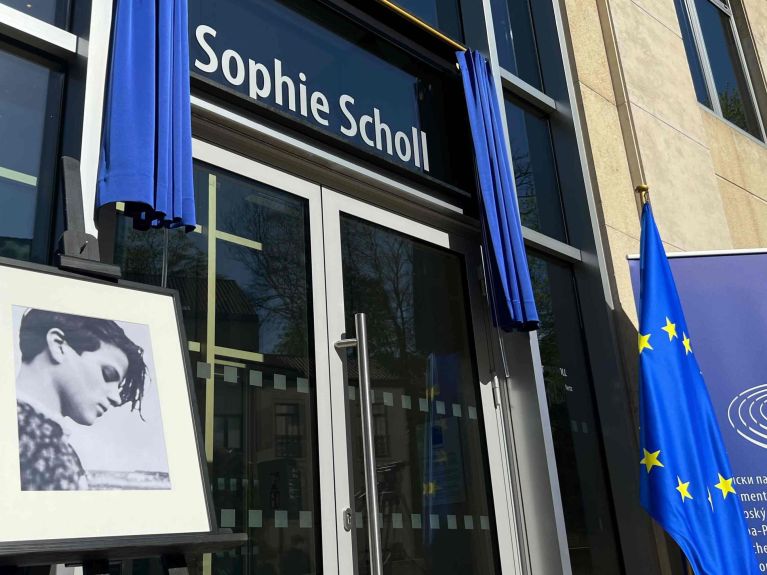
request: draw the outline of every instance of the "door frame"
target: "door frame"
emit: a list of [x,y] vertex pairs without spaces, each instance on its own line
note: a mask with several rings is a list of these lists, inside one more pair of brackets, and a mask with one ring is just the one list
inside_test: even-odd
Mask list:
[[[332,434],[330,426],[321,425],[325,421],[330,421],[331,414],[326,317],[326,301],[322,222],[321,189],[318,185],[199,139],[193,139],[193,158],[241,176],[308,200],[309,238],[308,254],[311,264],[312,298],[314,338],[316,427],[314,431],[317,435],[318,478],[319,491],[316,495],[320,504],[320,542],[323,572],[330,574],[339,573],[338,556],[335,524],[336,516]],[[206,420],[204,424],[207,442],[208,426],[212,424],[214,410],[213,377],[206,382]]]
[[507,575],[520,573],[518,541],[513,524],[507,456],[501,411],[493,390],[488,333],[487,308],[481,293],[479,280],[482,268],[479,244],[453,232],[447,232],[330,189],[322,187],[322,199],[326,293],[334,295],[327,302],[328,349],[333,417],[333,435],[336,476],[336,503],[339,515],[336,526],[340,573],[357,573],[352,534],[344,529],[342,517],[343,510],[352,506],[350,453],[351,449],[346,408],[345,352],[334,349],[334,341],[355,335],[344,333],[346,328],[343,290],[340,218],[342,212],[459,254],[464,258],[469,302],[470,324],[472,331],[484,425],[484,434],[495,518],[498,555],[502,574]]

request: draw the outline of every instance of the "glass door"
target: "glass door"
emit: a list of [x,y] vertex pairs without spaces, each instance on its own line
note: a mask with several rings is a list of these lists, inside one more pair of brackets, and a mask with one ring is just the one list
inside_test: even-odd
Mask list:
[[[338,505],[349,509],[351,521],[339,526],[339,566],[342,573],[432,574],[513,573],[512,542],[502,465],[501,441],[487,369],[475,350],[483,348],[482,330],[474,327],[471,317],[482,317],[475,291],[479,257],[477,245],[323,188],[323,206],[334,442],[336,463],[335,479]],[[359,313],[365,314],[367,365],[357,363],[362,350]],[[366,394],[370,399],[367,421],[362,414]],[[371,489],[377,491],[376,505],[367,497]],[[372,512],[377,514],[377,531],[371,523]]]
[[[480,265],[478,243],[417,223],[204,142],[195,140],[195,194],[199,227],[192,234],[163,230],[136,232],[122,222],[117,228],[114,255],[126,278],[179,290],[194,373],[212,491],[219,526],[248,534],[248,543],[240,549],[205,557],[203,574],[253,575],[370,574],[368,503],[377,503],[380,572],[390,574],[515,573],[504,452],[487,365],[486,343],[471,319],[484,317],[476,272]],[[355,313],[367,317],[371,401],[367,450],[363,446],[360,377],[355,350],[335,348],[335,341],[356,336]],[[368,500],[365,479],[366,463],[378,495]],[[134,575],[150,572],[134,565]]]
[[[317,423],[329,420],[326,310],[320,187],[314,184],[201,141],[194,140],[194,178],[198,228],[187,235],[177,230],[135,231],[123,223],[116,228],[115,259],[129,280],[168,286],[179,291],[195,381],[196,397],[202,423],[211,489],[219,527],[249,534],[244,547],[204,557],[203,575],[299,575],[337,572],[332,446],[328,427]],[[133,575],[146,573],[134,564]]]

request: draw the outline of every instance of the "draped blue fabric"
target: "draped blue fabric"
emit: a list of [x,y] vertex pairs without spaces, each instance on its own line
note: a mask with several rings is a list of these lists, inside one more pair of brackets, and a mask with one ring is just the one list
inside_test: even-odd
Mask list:
[[126,215],[132,216],[136,228],[184,226],[188,231],[195,227],[195,213],[192,163],[187,0],[117,0],[107,88],[97,192],[97,207],[114,202],[126,202]]
[[537,330],[538,318],[524,245],[519,211],[514,180],[509,160],[499,106],[489,64],[480,53],[471,50],[456,53],[462,75],[475,153],[480,192],[481,213],[486,261],[490,274],[492,300],[495,324],[505,330]]

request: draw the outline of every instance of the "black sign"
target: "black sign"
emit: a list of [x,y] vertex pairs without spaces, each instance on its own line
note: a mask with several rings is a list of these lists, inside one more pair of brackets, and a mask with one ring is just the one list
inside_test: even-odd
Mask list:
[[436,69],[317,2],[280,2],[276,0],[190,0],[190,38],[191,70],[268,107],[297,118],[323,132],[348,141],[356,146],[404,167],[463,189],[471,189],[473,180],[473,164],[463,95],[458,75]]

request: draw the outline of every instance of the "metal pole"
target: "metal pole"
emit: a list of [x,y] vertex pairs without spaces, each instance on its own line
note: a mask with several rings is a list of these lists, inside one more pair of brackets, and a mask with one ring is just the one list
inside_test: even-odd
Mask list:
[[365,464],[365,472],[366,494],[368,517],[368,532],[371,575],[382,575],[382,555],[379,526],[377,479],[372,408],[367,339],[366,317],[363,312],[355,315],[361,412],[362,422],[363,448]]
[[361,414],[365,479],[368,522],[368,531],[370,566],[371,575],[383,575],[378,504],[377,478],[372,408],[372,403],[367,340],[366,317],[364,313],[356,313],[355,318],[356,338],[343,339],[335,342],[335,348],[340,349],[357,347]]

